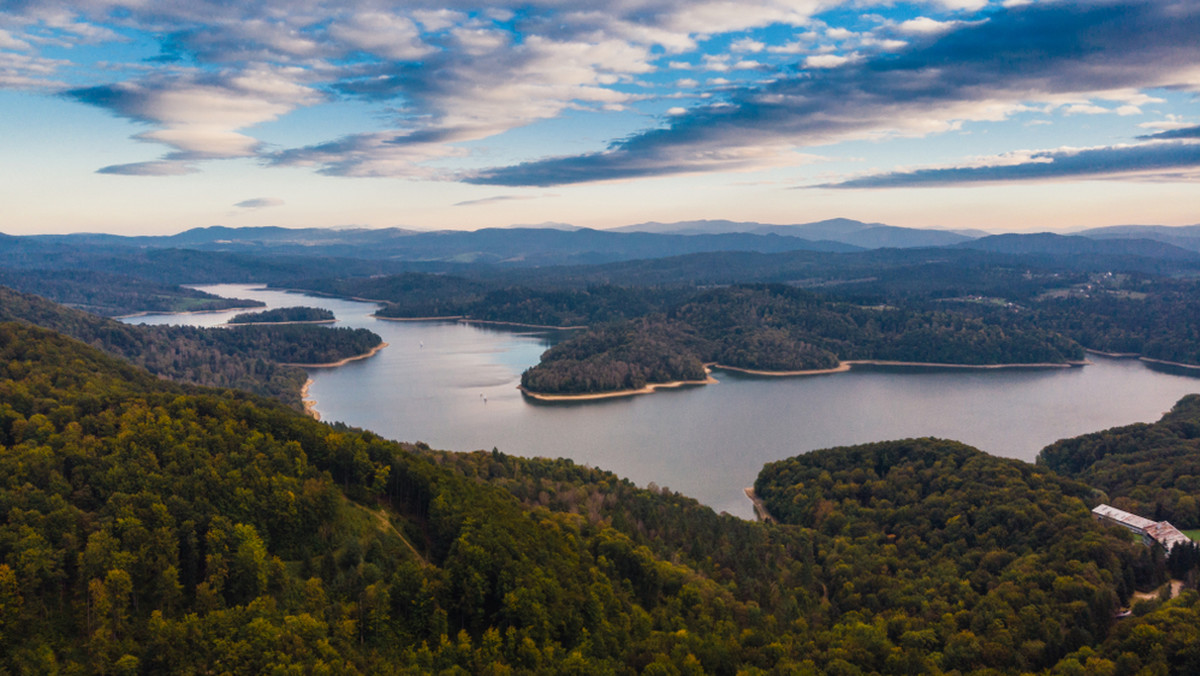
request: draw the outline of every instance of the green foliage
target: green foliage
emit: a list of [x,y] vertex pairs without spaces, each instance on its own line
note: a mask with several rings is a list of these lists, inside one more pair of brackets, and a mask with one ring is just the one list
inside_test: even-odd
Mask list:
[[260,306],[264,304],[260,301],[224,298],[191,288],[155,282],[122,274],[83,270],[17,270],[0,268],[0,284],[23,292],[36,294],[58,303],[100,315],[115,316],[141,312],[176,312],[209,311]]
[[1147,625],[1142,633],[1111,632],[1113,612],[1143,573],[1147,549],[1089,519],[1086,487],[1037,467],[994,457],[952,442],[913,440],[815,452],[767,466],[755,486],[782,525],[741,521],[655,485],[640,488],[607,472],[571,463],[491,453],[449,454],[383,440],[374,434],[315,422],[268,400],[172,384],[57,334],[19,324],[0,324],[0,670],[16,673],[802,673],[1018,673],[1023,671],[1121,668],[1127,652],[1143,663],[1190,667],[1189,616],[1162,616],[1192,600],[1173,601],[1128,622]]
[[835,367],[842,360],[876,360],[975,365],[1013,363],[1060,363],[1083,357],[1079,346],[1060,336],[1032,327],[1019,327],[945,311],[917,311],[885,307],[867,308],[828,301],[803,290],[777,285],[734,286],[697,294],[660,314],[594,328],[556,345],[542,355],[541,363],[525,372],[521,384],[533,392],[570,394],[636,388],[648,383],[701,379],[701,364],[708,363],[755,370],[778,371],[820,370]]
[[0,287],[0,320],[26,322],[59,331],[131,362],[165,378],[198,385],[235,388],[276,398],[299,408],[299,390],[307,378],[302,370],[285,364],[329,363],[367,352],[382,341],[379,336],[367,330],[298,325],[252,326],[207,329],[187,326],[142,326],[125,324],[56,305],[38,297],[19,293]]
[[268,323],[315,322],[327,322],[335,320],[334,312],[322,308],[304,307],[299,306],[293,307],[277,308],[259,312],[238,314],[228,320],[227,324]]
[[882,656],[898,649],[902,661],[932,660],[946,670],[971,671],[987,667],[1009,672],[1045,669],[1076,648],[1095,643],[1107,634],[1116,607],[1132,592],[1134,564],[1147,550],[1089,521],[1088,488],[1031,465],[991,456],[956,442],[918,439],[823,450],[766,465],[754,487],[772,515],[781,521],[813,528],[823,535],[817,561],[824,572],[824,595],[831,612],[844,617],[871,617],[889,629],[878,639]]
[[1187,395],[1157,422],[1120,427],[1059,441],[1042,450],[1037,462],[1059,473],[1085,482],[1104,492],[1110,505],[1156,520],[1168,520],[1178,528],[1200,528],[1200,395]]

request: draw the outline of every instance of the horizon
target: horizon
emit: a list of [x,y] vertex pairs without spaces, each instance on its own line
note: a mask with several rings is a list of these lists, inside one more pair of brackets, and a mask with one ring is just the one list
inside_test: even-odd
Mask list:
[[1181,226],[1200,222],[1200,5],[1179,0],[912,0],[772,0],[750,7],[718,0],[641,0],[598,10],[584,3],[348,2],[330,8],[317,3],[137,3],[120,0],[74,3],[53,0],[0,11],[0,128],[6,140],[0,172],[7,215],[0,230],[12,234],[168,235],[199,227],[396,227],[421,231],[466,230],[558,222],[600,230],[649,222],[724,220],[793,225],[842,218],[920,229],[1055,233],[1134,224]]

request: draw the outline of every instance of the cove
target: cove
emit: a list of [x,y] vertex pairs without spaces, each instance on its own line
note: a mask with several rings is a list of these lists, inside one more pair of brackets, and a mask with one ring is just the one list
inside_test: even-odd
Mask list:
[[[270,308],[301,304],[333,310],[340,326],[369,328],[390,345],[373,357],[334,368],[308,370],[313,381],[309,393],[324,421],[339,421],[403,441],[423,441],[435,448],[463,451],[496,448],[513,455],[563,457],[608,470],[642,485],[654,482],[736,516],[753,519],[751,504],[744,494],[764,463],[827,447],[909,437],[932,436],[959,440],[993,454],[1032,462],[1041,448],[1059,439],[1131,423],[1155,421],[1185,394],[1200,392],[1200,378],[1130,360],[1090,356],[1091,366],[1067,369],[957,370],[906,367],[859,366],[843,373],[783,378],[714,371],[716,384],[659,391],[649,395],[584,402],[536,402],[516,390],[521,372],[535,363],[554,338],[551,334],[455,322],[399,322],[374,319],[376,304],[268,290],[249,285],[212,285],[196,287],[222,296],[262,300]],[[139,316],[129,322],[219,325],[238,311],[204,314]]]

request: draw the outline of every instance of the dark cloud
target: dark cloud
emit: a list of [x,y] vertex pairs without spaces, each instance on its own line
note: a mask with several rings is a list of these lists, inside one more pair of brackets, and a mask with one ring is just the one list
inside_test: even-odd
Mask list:
[[1102,96],[1161,87],[1198,89],[1194,65],[1200,61],[1200,4],[1193,1],[1117,2],[1101,1],[1085,3],[1048,2],[997,11],[985,20],[912,43],[908,49],[825,70],[803,71],[765,85],[732,90],[725,102],[697,108],[670,119],[667,126],[622,139],[603,152],[542,160],[482,171],[463,179],[471,183],[499,185],[551,185],[738,168],[771,157],[771,148],[811,146],[878,134],[924,134],[949,127],[954,120],[989,119],[1017,103],[1057,101],[1066,96]]
[[177,176],[190,174],[198,172],[196,168],[183,162],[167,161],[148,161],[142,162],[107,166],[97,170],[96,173],[117,175],[140,176]]
[[994,166],[938,168],[880,174],[814,187],[835,188],[882,188],[947,186],[957,184],[1096,177],[1137,173],[1176,174],[1200,170],[1200,143],[1152,143],[1137,146],[1037,152],[1024,162]]
[[1194,127],[1184,128],[1164,131],[1159,133],[1138,137],[1144,140],[1154,139],[1159,140],[1182,139],[1200,139],[1200,125]]

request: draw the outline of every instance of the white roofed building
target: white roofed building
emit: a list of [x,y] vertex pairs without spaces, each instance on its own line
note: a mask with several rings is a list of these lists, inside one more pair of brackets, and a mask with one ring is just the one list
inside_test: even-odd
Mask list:
[[1093,516],[1098,520],[1119,525],[1139,535],[1148,547],[1157,542],[1168,554],[1176,544],[1191,543],[1189,538],[1168,522],[1164,521],[1157,522],[1105,504],[1101,504],[1092,510]]

